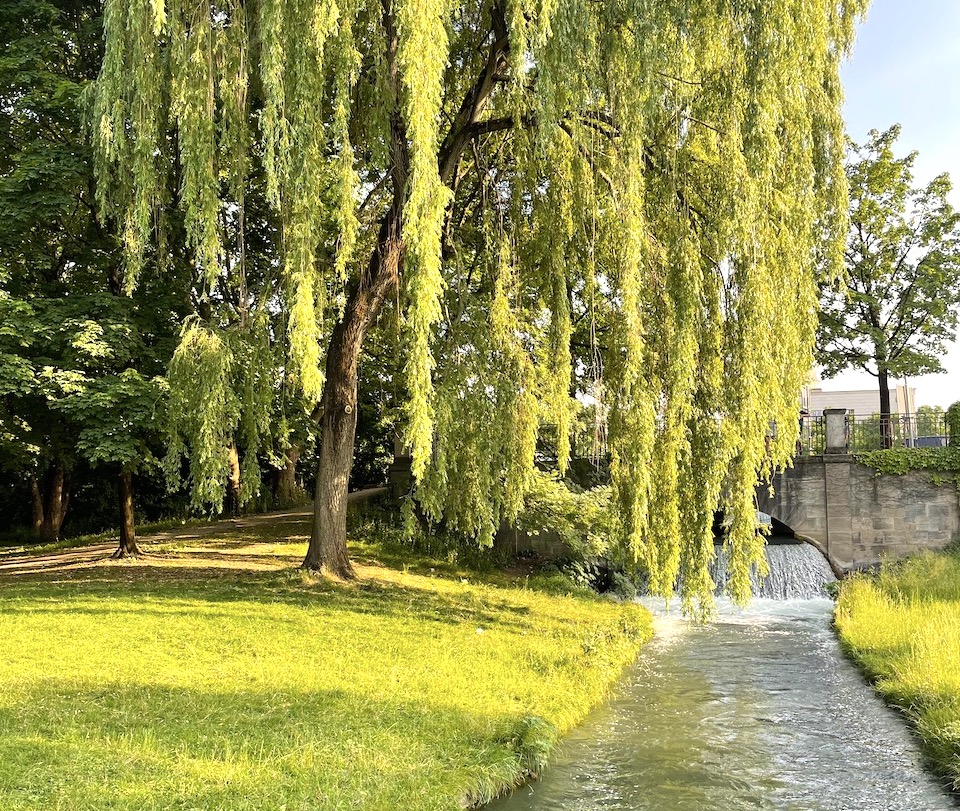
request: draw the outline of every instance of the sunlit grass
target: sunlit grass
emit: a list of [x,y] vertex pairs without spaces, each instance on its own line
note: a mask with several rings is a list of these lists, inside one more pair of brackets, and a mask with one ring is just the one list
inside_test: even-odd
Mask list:
[[[96,533],[90,533],[66,537],[54,542],[38,542],[33,531],[25,528],[0,532],[0,559],[27,554],[32,555],[42,555],[63,550],[104,543],[115,543],[119,537],[119,531],[115,529]],[[185,527],[202,526],[212,522],[201,518],[192,518],[186,519],[177,518],[141,524],[137,526],[137,533],[141,535]]]
[[553,597],[531,590],[475,580],[477,576],[421,558],[394,569],[378,563],[376,544],[357,546],[359,579],[349,584],[309,577],[292,568],[306,550],[297,529],[277,523],[261,531],[166,542],[144,561],[114,562],[68,572],[0,576],[0,809],[29,809],[454,809],[489,796],[536,768],[558,735],[570,729],[598,702],[650,633],[649,617],[640,607],[575,596]]
[[877,577],[856,576],[844,582],[837,605],[836,622],[843,645],[875,683],[877,690],[890,702],[901,708],[916,728],[935,767],[952,781],[955,788],[960,788],[960,555],[926,553],[898,564],[886,566]]

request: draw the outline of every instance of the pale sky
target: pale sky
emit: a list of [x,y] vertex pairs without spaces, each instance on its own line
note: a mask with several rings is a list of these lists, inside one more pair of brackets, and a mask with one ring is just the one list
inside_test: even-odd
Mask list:
[[[898,156],[916,150],[918,154],[914,167],[915,185],[923,185],[940,173],[949,171],[955,187],[950,202],[960,208],[960,1],[948,0],[873,0],[866,20],[860,24],[852,57],[842,70],[846,96],[845,113],[849,134],[858,143],[864,142],[870,129],[884,130],[896,122],[903,127],[897,143]],[[960,344],[954,342],[943,364],[947,373],[909,379],[909,384],[917,389],[917,405],[940,405],[945,407],[960,399]],[[826,389],[856,389],[877,387],[875,377],[847,372],[821,384]]]

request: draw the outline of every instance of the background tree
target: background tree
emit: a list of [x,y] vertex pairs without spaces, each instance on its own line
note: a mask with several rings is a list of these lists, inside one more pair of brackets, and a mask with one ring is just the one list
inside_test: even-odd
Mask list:
[[[645,4],[505,1],[305,0],[106,0],[106,56],[92,103],[101,206],[123,229],[129,290],[136,287],[150,244],[164,237],[162,178],[175,167],[189,253],[208,297],[243,283],[224,247],[244,231],[246,179],[261,173],[282,234],[274,282],[250,293],[262,312],[282,312],[284,373],[322,410],[313,531],[304,566],[352,575],[345,544],[346,495],[356,435],[358,366],[367,334],[387,300],[396,302],[403,374],[402,421],[423,513],[487,542],[501,521],[514,519],[530,486],[539,421],[557,425],[558,466],[564,470],[569,453],[570,391],[580,359],[570,341],[574,323],[584,316],[601,322],[610,395],[612,474],[624,548],[650,572],[654,589],[669,594],[681,570],[686,598],[711,595],[712,511],[722,497],[731,516],[733,591],[748,594],[750,565],[762,559],[752,497],[756,477],[789,457],[795,438],[785,429],[768,456],[763,437],[770,419],[795,427],[795,396],[811,362],[816,292],[811,263],[821,235],[846,231],[838,63],[865,2],[788,0],[759,4]],[[211,397],[179,403],[191,409],[183,436],[197,480],[224,437],[211,427],[232,420],[222,359],[236,356],[222,322],[199,313],[174,360],[205,357],[204,374],[180,379],[216,381]],[[826,251],[840,260],[835,239]]]
[[[923,405],[917,408],[915,420],[914,432],[917,437],[941,437],[947,430],[946,413],[944,407]],[[908,425],[908,434],[910,429]]]
[[157,450],[161,381],[186,309],[186,288],[176,267],[145,280],[142,299],[135,301],[123,294],[122,252],[117,236],[97,222],[92,154],[81,128],[81,95],[98,73],[103,54],[100,3],[95,0],[15,0],[0,9],[0,325],[0,466],[30,481],[34,529],[46,540],[57,540],[70,503],[72,468],[80,461],[101,465],[117,477],[121,498],[121,553],[134,553],[132,473],[149,466]]
[[947,429],[949,436],[949,443],[951,447],[960,447],[960,400],[950,405],[946,412],[946,417]]
[[845,273],[839,286],[828,282],[822,285],[818,357],[828,378],[849,367],[863,370],[878,378],[881,422],[885,427],[886,445],[890,444],[890,379],[906,375],[911,377],[943,371],[940,360],[947,344],[955,336],[960,300],[960,217],[947,200],[952,185],[947,174],[939,175],[923,188],[914,188],[912,170],[916,152],[897,159],[893,150],[901,128],[894,126],[884,132],[872,131],[865,146],[850,143],[847,170],[850,192],[850,226],[845,255]]
[[46,305],[66,295],[71,273],[97,268],[105,274],[112,254],[114,267],[119,267],[120,254],[114,237],[96,228],[90,155],[81,135],[79,97],[83,84],[96,76],[102,51],[97,4],[80,0],[16,0],[0,7],[0,265],[5,314],[6,352],[15,374],[6,377],[4,388],[8,443],[5,464],[30,480],[34,530],[49,540],[57,539],[70,499],[70,471],[74,459],[71,430],[50,407],[48,371],[59,365],[45,343]]

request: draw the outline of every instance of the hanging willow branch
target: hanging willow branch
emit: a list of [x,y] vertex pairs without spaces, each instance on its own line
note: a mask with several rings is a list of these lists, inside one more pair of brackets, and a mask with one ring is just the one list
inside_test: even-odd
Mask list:
[[[224,246],[218,216],[241,206],[258,176],[281,227],[281,262],[267,268],[282,289],[288,375],[310,401],[324,398],[323,436],[330,455],[313,541],[339,532],[355,421],[356,369],[364,337],[389,291],[400,291],[406,429],[422,510],[488,542],[503,519],[514,517],[529,485],[540,424],[557,427],[558,465],[566,466],[577,376],[584,367],[607,369],[613,480],[622,543],[664,595],[681,582],[686,605],[709,598],[712,512],[719,505],[730,514],[732,590],[741,599],[748,591],[749,568],[763,560],[752,499],[755,483],[788,462],[794,441],[796,394],[811,364],[815,301],[814,264],[823,253],[839,267],[846,206],[838,66],[866,0],[774,0],[755,4],[586,2],[582,0],[105,0],[106,56],[92,105],[102,209],[123,227],[132,290],[163,217],[165,177],[175,172],[189,250],[204,285],[223,282]],[[603,361],[577,357],[576,324],[588,322],[606,335]],[[242,230],[243,216],[225,221]]]

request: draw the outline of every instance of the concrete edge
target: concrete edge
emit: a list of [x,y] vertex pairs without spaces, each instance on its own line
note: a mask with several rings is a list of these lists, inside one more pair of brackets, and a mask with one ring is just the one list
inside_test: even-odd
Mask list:
[[794,533],[796,539],[809,544],[819,551],[823,555],[834,574],[838,580],[846,577],[849,572],[842,568],[839,564],[829,553],[824,544],[814,538],[798,533]]

